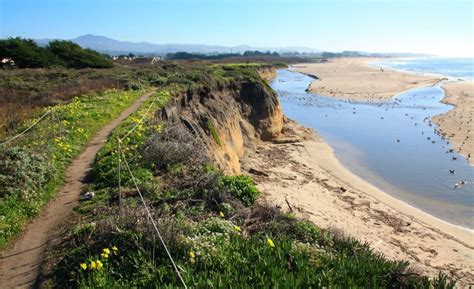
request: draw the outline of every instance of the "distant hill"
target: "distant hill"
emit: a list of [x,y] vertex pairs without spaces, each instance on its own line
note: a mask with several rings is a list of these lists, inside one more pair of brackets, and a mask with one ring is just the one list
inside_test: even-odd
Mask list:
[[[432,55],[413,53],[374,53],[358,51],[329,52],[306,47],[295,46],[285,47],[256,47],[247,45],[231,46],[208,45],[196,44],[155,44],[147,42],[136,42],[122,41],[102,36],[88,34],[70,40],[84,48],[88,48],[112,55],[128,54],[131,53],[145,55],[165,55],[169,53],[183,52],[205,54],[240,53],[247,51],[267,51],[290,54],[305,54],[300,56],[318,57],[322,55],[330,57],[351,57],[355,56],[384,57],[411,57],[432,56]],[[35,39],[39,46],[45,46],[54,39]]]
[[[193,53],[241,53],[250,50],[266,51],[312,53],[321,52],[318,50],[306,47],[255,47],[246,45],[234,46],[233,47],[225,46],[202,45],[196,44],[154,44],[146,42],[135,42],[121,41],[106,37],[88,34],[70,40],[78,44],[84,48],[90,48],[105,53],[113,55],[133,53],[146,55],[149,54],[164,55],[168,53],[174,53],[183,51]],[[53,39],[37,39],[36,42],[40,45],[45,45]]]

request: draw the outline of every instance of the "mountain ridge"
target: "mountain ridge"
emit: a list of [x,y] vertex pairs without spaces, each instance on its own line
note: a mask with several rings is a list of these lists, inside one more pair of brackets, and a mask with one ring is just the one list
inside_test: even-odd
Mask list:
[[[183,51],[194,53],[242,53],[248,50],[287,52],[311,52],[316,53],[322,51],[307,47],[256,47],[248,45],[227,46],[219,45],[191,44],[182,44],[172,43],[156,44],[148,42],[140,42],[122,41],[103,36],[94,35],[90,34],[86,34],[69,40],[80,45],[84,48],[90,48],[104,53],[108,53],[114,55],[128,53],[153,54],[161,55]],[[40,45],[45,45],[55,39],[36,39],[35,41]]]

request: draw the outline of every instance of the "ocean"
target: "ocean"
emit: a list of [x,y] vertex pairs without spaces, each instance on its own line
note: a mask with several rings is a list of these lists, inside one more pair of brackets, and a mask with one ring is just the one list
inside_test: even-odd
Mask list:
[[412,58],[388,60],[372,63],[373,65],[381,67],[388,67],[414,73],[420,73],[435,74],[454,79],[474,80],[474,58],[453,58],[431,57],[427,57],[425,58]]

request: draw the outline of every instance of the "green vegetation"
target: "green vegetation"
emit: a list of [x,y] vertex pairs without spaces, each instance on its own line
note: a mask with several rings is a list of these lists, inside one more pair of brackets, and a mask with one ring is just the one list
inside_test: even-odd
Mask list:
[[255,51],[246,51],[242,54],[238,53],[230,53],[208,54],[192,53],[184,52],[168,53],[166,58],[173,60],[188,60],[192,59],[209,60],[217,60],[229,58],[240,58],[259,57],[264,56],[278,58],[276,57],[280,57],[279,53],[275,52],[265,51],[267,52]]
[[222,142],[220,137],[217,131],[211,118],[208,117],[206,120],[207,128],[213,138],[216,143],[220,146],[222,145]]
[[[206,148],[182,125],[174,123],[162,123],[153,113],[175,93],[207,85],[229,81],[261,81],[250,69],[239,66],[216,67],[212,68],[192,68],[180,75],[193,76],[182,79],[170,74],[165,76],[167,84],[159,90],[155,103],[151,98],[115,130],[97,157],[89,191],[95,191],[95,198],[80,203],[64,242],[52,250],[53,267],[48,285],[56,287],[97,288],[177,288],[181,284],[146,214],[137,189],[124,163],[128,164],[153,218],[187,285],[194,288],[264,288],[271,287],[294,288],[451,288],[455,285],[443,275],[433,281],[409,271],[408,262],[389,261],[379,254],[372,252],[368,245],[321,229],[311,223],[255,202],[260,194],[250,177],[243,176],[227,176],[211,165],[211,160],[205,157]],[[118,175],[119,154],[121,158],[122,169]],[[117,138],[124,138],[119,144]]]
[[[199,288],[265,288],[270,287],[293,288],[451,288],[455,285],[443,275],[433,280],[410,271],[407,262],[391,261],[371,251],[368,245],[324,230],[311,223],[258,202],[259,192],[251,178],[246,176],[228,176],[214,166],[207,147],[181,123],[163,122],[156,112],[174,96],[213,89],[233,89],[246,82],[257,82],[270,92],[270,88],[254,69],[269,66],[259,63],[201,65],[197,64],[165,63],[152,68],[96,70],[31,72],[27,75],[9,72],[8,79],[0,79],[0,87],[5,95],[10,91],[23,93],[26,99],[33,95],[37,102],[37,116],[54,107],[54,118],[49,116],[19,141],[0,149],[0,248],[20,230],[26,221],[37,213],[60,186],[67,166],[97,130],[117,115],[144,92],[138,88],[156,86],[158,92],[115,129],[96,157],[87,191],[95,191],[93,199],[81,202],[65,229],[63,241],[49,251],[47,286],[65,288],[176,288],[181,284],[144,210],[139,193],[143,195],[145,202],[187,285]],[[77,97],[72,94],[60,99],[58,91],[66,91],[62,85],[74,72],[85,82],[95,78],[110,79],[120,71],[118,82],[129,91],[110,90]],[[201,124],[217,144],[222,142],[209,118]],[[40,89],[48,87],[48,76],[52,85],[59,89],[42,94],[35,91],[35,81]],[[13,130],[19,132],[35,120],[25,120]],[[58,95],[51,104],[50,95]]]
[[38,46],[32,39],[23,39],[18,37],[14,38],[4,39],[0,40],[0,55],[4,58],[9,58],[13,60],[16,66],[20,68],[30,68],[45,67],[60,66],[70,68],[108,68],[112,67],[112,63],[104,56],[94,50],[81,48],[80,46],[70,41],[55,40],[51,42],[44,48]]
[[[104,125],[119,115],[124,109],[132,104],[144,91],[130,92],[107,91],[98,95],[85,95],[67,104],[54,106],[52,113],[16,143],[10,143],[6,146],[0,146],[0,248],[4,247],[11,238],[20,232],[28,219],[36,215],[48,201],[57,191],[62,182],[65,169],[71,160],[80,153],[92,136],[96,132]],[[25,121],[17,130],[21,131],[32,124],[34,119]],[[46,108],[41,114],[50,109]]]
[[78,45],[70,41],[64,41],[56,40],[51,42],[50,42],[46,48],[48,50],[59,59],[62,65],[68,68],[108,68],[113,67],[111,63],[106,57],[95,51],[90,49],[83,49]]
[[245,176],[224,176],[219,178],[217,183],[218,189],[222,192],[230,195],[238,199],[245,206],[251,206],[257,199],[260,194],[253,181],[249,176]]

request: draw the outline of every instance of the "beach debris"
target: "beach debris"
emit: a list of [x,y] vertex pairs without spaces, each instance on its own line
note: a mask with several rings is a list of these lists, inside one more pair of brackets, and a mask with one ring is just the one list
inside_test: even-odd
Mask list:
[[83,200],[92,200],[95,196],[95,192],[91,191],[93,192],[86,192],[84,195]]
[[397,139],[397,143],[401,142],[400,141],[400,139]]
[[457,160],[457,157],[453,156],[452,159],[453,160]]
[[287,198],[287,196],[285,196],[285,202],[286,202],[288,207],[290,210],[290,212],[293,212],[293,209],[290,203]]
[[263,171],[253,168],[250,168],[248,172],[254,175],[268,177],[269,175]]

